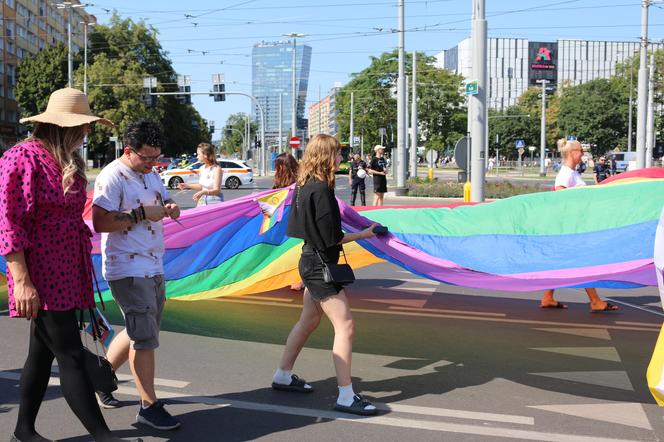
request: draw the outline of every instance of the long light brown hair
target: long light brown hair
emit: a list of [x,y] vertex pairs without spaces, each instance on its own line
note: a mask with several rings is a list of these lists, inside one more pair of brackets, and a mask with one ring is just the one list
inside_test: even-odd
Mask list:
[[62,127],[48,123],[37,123],[35,127],[32,135],[28,140],[35,139],[39,140],[48,151],[53,154],[61,169],[62,177],[62,185],[64,194],[68,193],[74,183],[76,174],[87,182],[84,161],[78,149],[84,141],[85,133],[85,125],[73,127]]
[[302,159],[298,174],[297,182],[298,186],[302,186],[308,181],[312,179],[325,183],[331,188],[334,188],[335,182],[336,160],[336,155],[340,149],[340,145],[337,139],[329,135],[319,134],[313,137],[306,147],[304,155]]
[[299,165],[296,159],[290,153],[280,153],[275,160],[275,169],[273,189],[286,187],[296,182],[298,173]]
[[196,148],[201,150],[203,154],[204,160],[206,166],[216,166],[217,164],[216,155],[216,151],[214,146],[208,143],[200,143]]

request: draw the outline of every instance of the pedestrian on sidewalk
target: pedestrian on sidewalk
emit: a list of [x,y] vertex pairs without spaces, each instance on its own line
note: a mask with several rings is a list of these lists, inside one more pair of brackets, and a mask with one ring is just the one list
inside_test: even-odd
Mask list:
[[199,179],[199,183],[180,183],[177,189],[184,190],[189,189],[198,190],[193,195],[193,200],[197,203],[197,207],[223,202],[223,195],[221,189],[221,185],[223,178],[223,172],[216,159],[216,154],[215,147],[208,143],[200,143],[197,147],[197,161],[203,164],[198,170]]
[[361,158],[360,154],[356,153],[351,161],[349,169],[349,184],[351,187],[351,206],[355,205],[357,194],[359,189],[361,205],[366,206],[365,180],[367,175],[367,164]]
[[[153,167],[160,157],[165,140],[161,130],[155,122],[144,120],[128,125],[123,136],[124,154],[104,168],[96,180],[92,213],[95,231],[102,233],[102,260],[103,276],[108,282],[113,296],[124,317],[125,329],[115,337],[108,350],[107,357],[115,371],[128,360],[141,399],[136,421],[161,430],[171,430],[179,427],[180,423],[165,410],[163,402],[157,399],[154,387],[155,361],[155,350],[159,345],[159,329],[165,301],[165,287],[163,263],[164,244],[162,219],[167,216],[177,220],[180,214],[180,209],[170,196]],[[100,403],[107,408],[115,408],[120,404],[112,395],[98,392]]]
[[274,374],[272,387],[277,390],[305,393],[313,392],[313,387],[292,372],[296,359],[310,335],[318,326],[324,313],[329,318],[334,328],[333,357],[338,387],[338,395],[334,409],[362,415],[376,414],[377,410],[375,406],[354,392],[351,377],[352,346],[354,333],[354,322],[343,286],[323,280],[324,263],[337,264],[343,243],[374,237],[373,225],[360,232],[344,234],[341,228],[341,218],[338,204],[334,195],[335,173],[342,159],[340,143],[330,135],[317,135],[308,144],[302,160],[289,217],[287,231],[288,236],[303,239],[304,243],[298,268],[305,285],[303,300],[303,309],[299,320],[289,334],[280,363]]
[[375,155],[369,165],[368,171],[373,177],[373,188],[374,191],[373,206],[383,206],[384,202],[384,195],[387,191],[387,180],[386,178],[388,166],[384,154],[385,148],[381,145],[377,145],[374,147]]
[[[275,171],[272,189],[278,189],[290,186],[296,182],[299,166],[299,164],[295,158],[289,153],[280,153],[275,160]],[[301,281],[291,284],[290,289],[296,291],[304,290],[304,283]]]
[[[582,160],[583,150],[581,144],[575,140],[568,140],[561,138],[557,143],[559,152],[561,153],[563,163],[556,177],[554,188],[555,191],[586,185],[576,168]],[[616,305],[605,301],[600,298],[595,288],[585,288],[590,304],[591,313],[615,311],[620,308]],[[567,305],[555,300],[553,288],[545,291],[540,303],[541,308],[567,309]]]
[[92,282],[91,233],[82,218],[86,197],[85,166],[79,150],[94,121],[112,127],[111,121],[92,115],[86,96],[80,91],[69,87],[52,92],[45,113],[21,119],[20,123],[34,123],[32,136],[8,150],[0,160],[0,253],[6,258],[9,309],[11,317],[21,317],[31,320],[29,350],[19,383],[19,407],[17,423],[11,441],[49,441],[36,432],[35,422],[49,382],[53,360],[57,359],[62,391],[70,408],[96,442],[122,441],[111,433],[96,402],[93,385],[84,364],[84,348],[81,341],[77,311],[95,308]]

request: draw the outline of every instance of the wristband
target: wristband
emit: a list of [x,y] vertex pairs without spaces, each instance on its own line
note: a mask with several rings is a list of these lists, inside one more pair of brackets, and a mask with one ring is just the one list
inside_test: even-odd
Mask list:
[[140,211],[142,219],[143,220],[147,219],[144,207],[142,204],[141,206],[139,206]]
[[138,217],[136,212],[135,209],[133,209],[130,211],[130,215],[134,224],[137,224],[138,222]]

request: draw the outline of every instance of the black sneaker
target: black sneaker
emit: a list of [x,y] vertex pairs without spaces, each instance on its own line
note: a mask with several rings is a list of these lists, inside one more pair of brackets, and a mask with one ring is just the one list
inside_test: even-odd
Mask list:
[[145,424],[160,430],[172,430],[178,428],[181,424],[165,410],[163,401],[158,400],[146,409],[139,405],[139,412],[136,417],[136,422]]
[[98,404],[103,408],[108,409],[112,409],[120,407],[121,403],[110,393],[101,392],[100,390],[96,392]]

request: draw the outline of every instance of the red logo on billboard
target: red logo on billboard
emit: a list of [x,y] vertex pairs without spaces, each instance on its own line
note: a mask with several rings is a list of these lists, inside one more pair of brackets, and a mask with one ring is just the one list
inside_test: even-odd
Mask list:
[[541,61],[551,61],[552,59],[551,52],[548,48],[544,47],[540,47],[537,53],[535,60],[536,62]]

